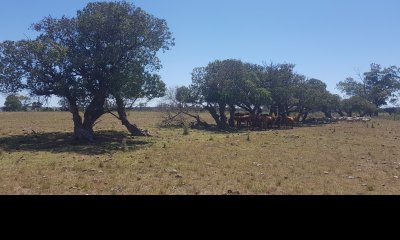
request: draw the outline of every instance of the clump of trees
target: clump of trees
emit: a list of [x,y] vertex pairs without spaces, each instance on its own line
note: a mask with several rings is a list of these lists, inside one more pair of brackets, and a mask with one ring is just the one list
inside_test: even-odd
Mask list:
[[14,94],[10,94],[12,95],[8,95],[5,100],[3,110],[7,112],[15,112],[22,111],[23,109],[23,105],[21,100],[21,96],[16,95]]
[[[363,73],[365,74],[359,76],[359,81],[349,77],[345,80],[338,83],[337,88],[350,97],[350,98],[344,102],[344,107],[353,111],[362,111],[368,113],[372,112],[376,115],[378,113],[377,109],[388,104],[388,103],[395,104],[398,100],[397,94],[400,89],[400,70],[398,67],[394,66],[383,68],[378,64],[374,63],[370,65],[370,71]],[[354,109],[350,107],[354,105]]]
[[26,96],[14,94],[11,94],[6,97],[4,104],[3,111],[10,112],[27,111],[29,110],[34,111],[38,111],[42,109],[43,103],[40,101],[33,101],[32,103],[32,99]]
[[[374,114],[380,106],[396,100],[396,93],[399,89],[399,70],[395,67],[386,68],[382,70],[379,65],[372,64],[370,72],[364,73],[363,82],[359,83],[350,78],[338,84],[338,88],[345,92],[350,98],[342,99],[339,95],[330,93],[327,89],[327,85],[321,80],[306,77],[294,71],[295,64],[276,64],[272,63],[261,65],[247,63],[235,59],[219,60],[210,63],[205,67],[195,68],[192,73],[192,83],[189,87],[183,86],[176,89],[174,104],[187,112],[197,109],[208,111],[215,121],[218,128],[223,129],[231,128],[235,126],[234,116],[237,111],[246,111],[254,115],[265,113],[272,115],[284,117],[294,113],[299,120],[306,120],[310,112],[322,112],[327,118],[332,118],[334,113],[351,116],[356,112],[361,116]],[[200,115],[196,114],[197,120]]]
[[[147,133],[128,121],[125,107],[127,103],[135,99],[142,98],[152,99],[163,96],[165,92],[165,85],[160,76],[155,73],[162,67],[156,54],[161,50],[169,50],[174,44],[174,40],[165,20],[158,18],[127,2],[94,2],[89,4],[83,9],[78,11],[75,17],[67,17],[57,18],[47,17],[32,26],[39,34],[34,40],[6,41],[0,43],[0,91],[4,93],[14,93],[24,89],[33,95],[47,97],[56,96],[65,100],[73,118],[75,139],[79,141],[94,141],[93,125],[104,114],[110,112],[105,103],[109,100],[115,102],[117,112],[116,116],[127,129],[134,135],[145,136]],[[81,106],[85,112],[82,117],[79,111]]]
[[[271,101],[271,93],[266,89],[262,87],[262,80],[259,75],[257,68],[258,66],[241,62],[240,60],[229,60],[212,62],[207,67],[194,69],[192,75],[192,84],[189,89],[190,94],[188,98],[189,103],[201,106],[210,113],[219,128],[224,129],[230,127],[234,127],[234,116],[237,106],[252,113],[260,112],[262,107]],[[226,114],[228,112],[230,113],[228,118]]]
[[313,79],[308,79],[304,76],[294,71],[295,64],[275,64],[271,63],[262,65],[246,63],[236,59],[230,59],[221,61],[219,60],[209,63],[206,67],[195,68],[192,73],[192,84],[188,87],[179,87],[176,95],[176,99],[183,106],[200,109],[208,111],[213,118],[218,128],[223,129],[231,128],[235,126],[234,116],[237,111],[244,111],[252,113],[254,115],[265,113],[277,116],[287,116],[292,113],[296,113],[300,117],[306,118],[310,111],[323,111],[327,116],[331,116],[332,112],[339,111],[340,97],[332,94],[327,91],[326,86],[321,80]]

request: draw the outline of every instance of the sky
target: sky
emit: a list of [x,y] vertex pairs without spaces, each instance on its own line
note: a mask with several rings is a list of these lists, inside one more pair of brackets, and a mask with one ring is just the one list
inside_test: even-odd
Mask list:
[[[175,39],[176,45],[169,51],[158,54],[164,67],[159,73],[168,87],[187,85],[191,84],[191,72],[196,67],[202,67],[215,60],[238,59],[247,62],[260,64],[267,63],[296,63],[295,71],[309,78],[316,78],[325,82],[332,93],[339,93],[336,87],[337,83],[349,77],[357,78],[358,74],[368,71],[371,63],[377,63],[383,66],[400,65],[400,13],[400,1],[396,0],[135,0],[130,2],[159,18],[165,19]],[[95,1],[82,0],[0,0],[0,41],[25,39],[35,35],[29,28],[31,24],[39,21],[46,16],[60,17],[64,15],[72,17],[89,2]],[[4,94],[0,99],[0,107],[4,102]],[[57,102],[52,100],[49,104],[53,105]]]

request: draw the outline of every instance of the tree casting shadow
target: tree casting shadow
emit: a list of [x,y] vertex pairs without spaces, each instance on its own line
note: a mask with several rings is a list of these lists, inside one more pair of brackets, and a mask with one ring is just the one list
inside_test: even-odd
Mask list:
[[21,135],[7,136],[4,137],[0,136],[0,149],[11,152],[18,151],[45,151],[55,153],[77,153],[89,155],[93,155],[109,153],[117,151],[132,151],[139,146],[142,146],[152,144],[151,139],[135,139],[122,132],[112,131],[100,131],[95,133],[95,143],[90,143],[78,144],[73,141],[73,133],[62,133],[58,132],[50,133],[38,133]]

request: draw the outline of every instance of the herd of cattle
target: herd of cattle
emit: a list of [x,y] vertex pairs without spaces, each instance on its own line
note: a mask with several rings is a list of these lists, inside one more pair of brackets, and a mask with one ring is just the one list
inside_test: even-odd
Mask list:
[[[292,128],[299,123],[300,116],[296,117],[284,116],[271,116],[267,114],[261,114],[257,115],[249,113],[236,113],[234,117],[238,128],[240,128],[243,126],[255,128],[256,127],[263,129],[271,129],[275,127],[280,128],[283,126],[286,128]],[[352,122],[366,122],[371,121],[371,117],[336,117],[330,118],[325,117],[321,118],[312,118],[304,119],[300,122],[303,124],[324,124],[333,123],[341,121]]]

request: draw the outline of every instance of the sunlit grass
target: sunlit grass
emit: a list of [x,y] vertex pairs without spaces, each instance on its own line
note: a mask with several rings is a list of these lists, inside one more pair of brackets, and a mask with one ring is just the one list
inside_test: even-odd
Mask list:
[[71,144],[72,123],[69,113],[0,113],[0,194],[217,194],[395,194],[400,194],[399,181],[400,159],[400,121],[375,119],[373,129],[370,123],[343,123],[324,125],[313,127],[300,127],[288,130],[259,131],[222,133],[188,129],[189,134],[185,134],[182,128],[159,128],[160,113],[143,113],[131,112],[128,117],[140,127],[149,129],[153,136],[149,138],[131,137],[117,119],[109,115],[104,116],[96,126],[96,144],[78,145]]

